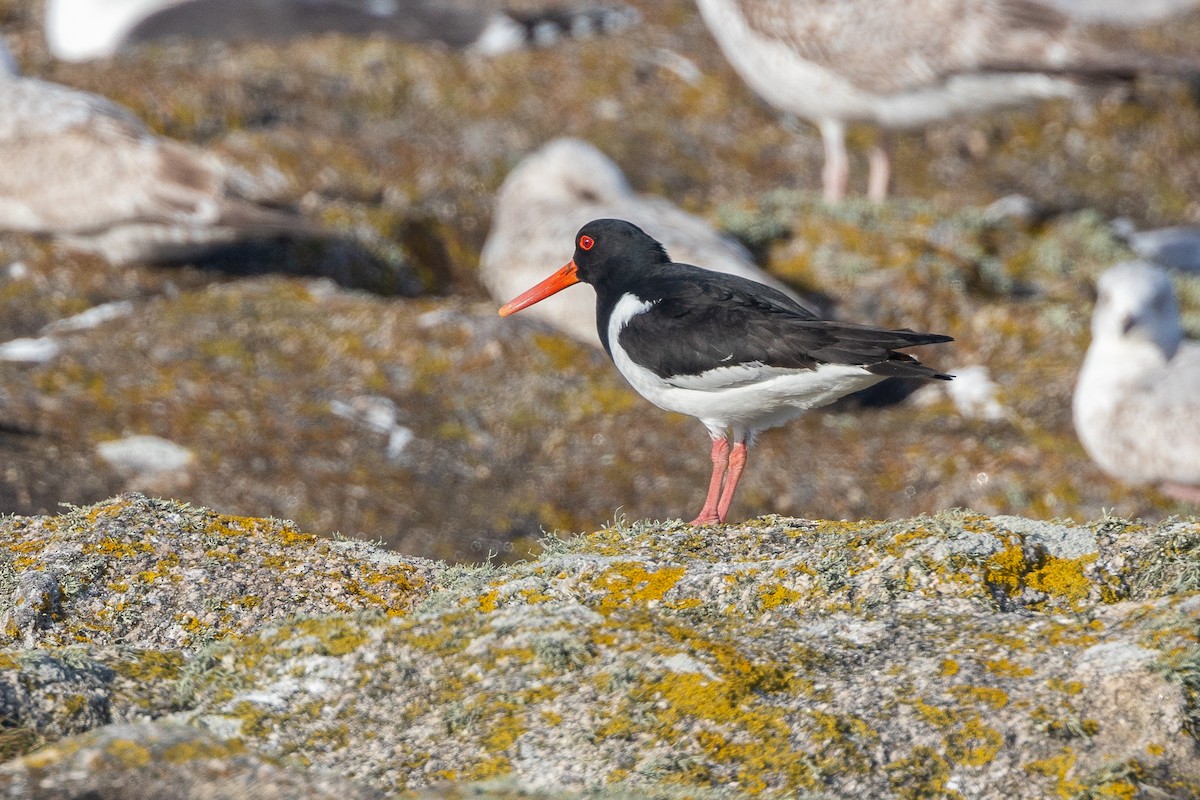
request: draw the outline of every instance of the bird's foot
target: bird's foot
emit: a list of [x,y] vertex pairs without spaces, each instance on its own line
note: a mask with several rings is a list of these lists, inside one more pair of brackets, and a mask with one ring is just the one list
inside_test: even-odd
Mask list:
[[722,524],[723,520],[714,512],[702,511],[700,515],[689,523],[694,526],[698,526]]

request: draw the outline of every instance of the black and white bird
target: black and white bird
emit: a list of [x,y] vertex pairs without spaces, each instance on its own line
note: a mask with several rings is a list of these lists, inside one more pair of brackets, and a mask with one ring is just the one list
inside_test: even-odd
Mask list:
[[297,213],[273,206],[269,201],[275,187],[192,145],[156,136],[128,110],[100,96],[55,83],[16,74],[4,45],[0,43],[0,208],[0,229],[54,236],[68,246],[100,254],[111,263],[162,263],[189,259],[235,243],[293,237],[314,238],[321,236],[315,225]]
[[1118,51],[1095,44],[1068,15],[1033,0],[696,0],[704,20],[733,67],[753,90],[778,109],[800,116],[818,126],[825,148],[824,197],[838,202],[846,193],[850,169],[845,137],[847,123],[872,123],[883,129],[883,141],[871,151],[868,197],[879,201],[887,195],[891,171],[887,131],[918,128],[949,118],[1080,94],[1086,84],[1129,79],[1145,73],[1196,75],[1198,62],[1137,51]]
[[1098,281],[1098,296],[1092,319],[1092,339],[1077,382],[1073,400],[1073,419],[1078,436],[1093,461],[1112,477],[1131,485],[1157,485],[1166,495],[1200,504],[1200,343],[1184,339],[1177,299],[1170,279],[1162,269],[1144,262],[1126,262],[1108,269]]
[[637,19],[636,12],[624,5],[544,3],[528,9],[515,9],[502,0],[48,0],[45,19],[46,38],[51,54],[66,61],[82,61],[109,57],[145,43],[166,38],[234,40],[278,40],[323,33],[376,34],[407,42],[436,42],[491,54],[533,45],[544,45],[562,38],[611,33],[629,26]]
[[585,224],[576,235],[574,257],[555,273],[500,308],[500,316],[508,316],[580,281],[596,289],[596,322],[601,341],[619,371],[639,394],[663,409],[698,417],[712,438],[712,475],[704,505],[693,525],[724,522],[746,462],[748,448],[757,432],[789,422],[803,413],[892,376],[947,380],[951,378],[896,350],[906,347],[952,341],[949,336],[877,328],[821,319],[779,291],[748,279],[672,262],[662,245],[630,222],[602,218]]

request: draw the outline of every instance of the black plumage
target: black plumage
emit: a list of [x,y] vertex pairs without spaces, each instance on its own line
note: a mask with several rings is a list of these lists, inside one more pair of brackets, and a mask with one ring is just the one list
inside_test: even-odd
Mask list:
[[[908,330],[889,330],[817,318],[781,293],[756,283],[686,265],[668,264],[668,268],[641,275],[636,296],[653,304],[653,313],[634,316],[619,333],[620,345],[634,361],[663,378],[700,374],[715,368],[751,364],[784,369],[812,370],[822,363],[860,365],[875,374],[901,377],[948,378],[896,350],[905,347],[951,341],[951,337]],[[606,339],[609,308],[598,313],[602,341]]]

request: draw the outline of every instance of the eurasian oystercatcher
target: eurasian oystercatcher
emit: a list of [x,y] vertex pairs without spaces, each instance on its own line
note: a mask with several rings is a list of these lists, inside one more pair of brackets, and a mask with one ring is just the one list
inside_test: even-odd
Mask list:
[[1092,339],[1076,384],[1072,412],[1077,433],[1088,454],[1105,472],[1129,484],[1158,484],[1164,493],[1192,503],[1200,502],[1200,343],[1184,339],[1177,302],[1170,279],[1162,269],[1144,262],[1127,262],[1108,269],[1098,281],[1098,296],[1092,319]]
[[[503,303],[544,276],[540,264],[562,261],[569,252],[567,244],[580,226],[593,219],[611,217],[629,220],[660,241],[676,259],[765,283],[783,291],[790,291],[756,266],[744,247],[713,229],[705,220],[686,212],[662,197],[635,194],[618,165],[587,141],[559,137],[527,156],[508,174],[496,197],[491,226],[480,257],[479,274],[494,299]],[[601,345],[593,318],[595,295],[586,285],[576,291],[547,300],[528,312],[577,339],[599,349]]]
[[503,306],[499,315],[508,316],[582,280],[597,291],[596,315],[599,337],[618,370],[640,394],[661,408],[697,417],[712,437],[712,475],[703,509],[692,524],[723,523],[745,465],[749,445],[757,432],[788,422],[803,413],[892,376],[950,380],[896,349],[950,341],[949,336],[875,328],[818,318],[783,293],[750,280],[671,261],[663,246],[629,221],[602,218],[585,224],[576,235],[574,256],[563,268]]
[[891,175],[886,130],[916,128],[953,117],[1079,94],[1084,84],[1127,79],[1146,73],[1197,75],[1198,63],[1140,51],[1116,50],[1089,40],[1067,14],[1028,0],[696,0],[702,16],[733,67],[753,90],[776,107],[817,124],[825,147],[824,196],[831,203],[844,197],[850,172],[844,133],[848,122],[875,123],[885,131],[880,145],[871,150],[868,197],[879,201],[886,196]]
[[128,110],[100,96],[39,79],[19,76],[0,42],[0,198],[0,229],[55,235],[69,245],[101,254],[112,264],[185,260],[237,242],[269,240],[282,237],[318,238],[319,227],[298,214],[258,201],[270,192],[270,187],[198,148],[155,135]]

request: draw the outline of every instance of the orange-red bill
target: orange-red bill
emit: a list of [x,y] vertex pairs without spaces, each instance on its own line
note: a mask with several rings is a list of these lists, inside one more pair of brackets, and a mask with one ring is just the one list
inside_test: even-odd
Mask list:
[[575,263],[573,259],[552,275],[507,303],[499,309],[499,315],[505,317],[515,313],[581,281],[577,275]]

